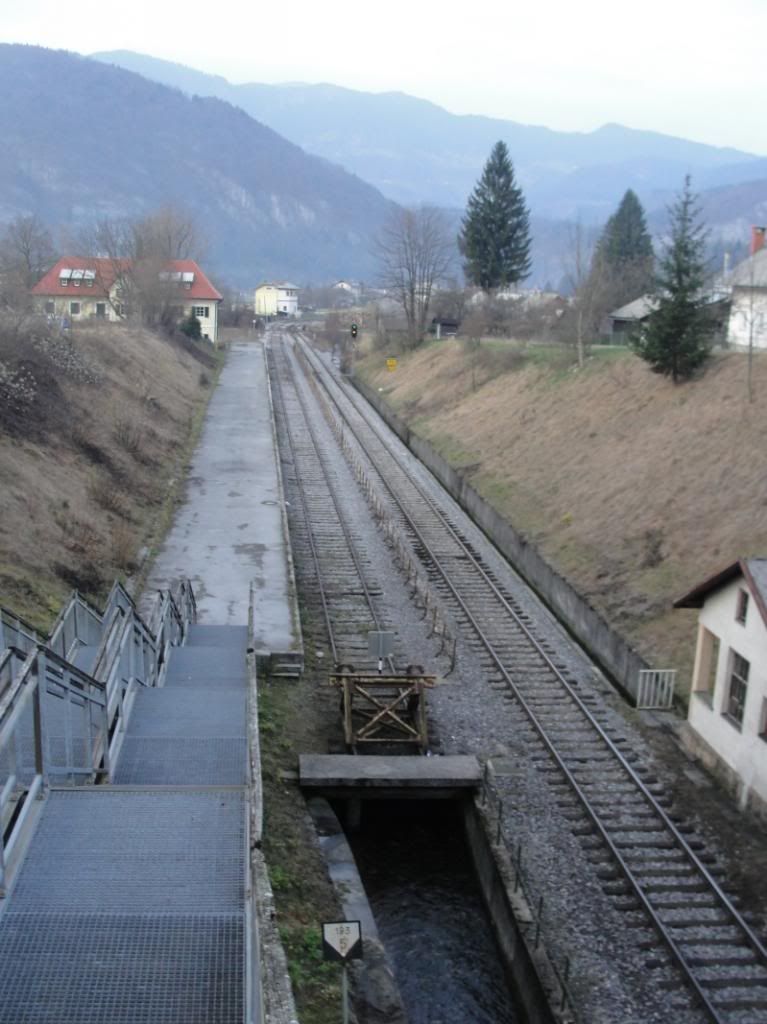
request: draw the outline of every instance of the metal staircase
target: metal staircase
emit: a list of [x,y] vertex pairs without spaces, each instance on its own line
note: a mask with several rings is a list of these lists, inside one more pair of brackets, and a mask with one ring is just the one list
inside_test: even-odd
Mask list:
[[0,1024],[56,1022],[81,1024],[235,1024],[259,1019],[248,972],[248,852],[247,627],[196,626],[192,587],[185,581],[173,594],[162,592],[146,622],[125,590],[116,583],[102,613],[74,593],[45,642],[16,615],[0,613],[0,872]]

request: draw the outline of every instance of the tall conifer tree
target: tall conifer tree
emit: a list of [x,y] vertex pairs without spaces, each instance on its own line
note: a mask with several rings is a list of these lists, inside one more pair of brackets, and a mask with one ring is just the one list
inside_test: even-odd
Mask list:
[[671,377],[675,384],[691,376],[710,355],[711,321],[702,291],[706,275],[705,258],[706,231],[701,223],[699,211],[688,174],[682,191],[670,209],[670,237],[659,263],[655,295],[657,307],[632,343],[638,354],[649,363],[653,371]]
[[614,309],[652,290],[654,283],[654,255],[651,238],[646,223],[644,211],[635,193],[629,189],[624,195],[616,211],[608,220],[598,241],[594,256],[592,272],[600,277],[609,302]]
[[516,185],[513,167],[506,145],[500,140],[494,147],[478,182],[469,198],[459,237],[459,247],[465,259],[464,269],[468,281],[487,291],[521,281],[528,276],[531,268],[530,249],[529,214],[520,188]]

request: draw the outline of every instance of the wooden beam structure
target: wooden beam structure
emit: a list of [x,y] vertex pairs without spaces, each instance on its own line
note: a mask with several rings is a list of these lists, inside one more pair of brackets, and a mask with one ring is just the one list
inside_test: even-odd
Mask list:
[[416,746],[423,754],[428,744],[425,691],[436,683],[436,677],[423,674],[419,668],[404,675],[380,674],[343,670],[330,675],[330,683],[341,690],[341,708],[344,725],[344,735],[347,748],[355,752],[360,745],[367,744]]

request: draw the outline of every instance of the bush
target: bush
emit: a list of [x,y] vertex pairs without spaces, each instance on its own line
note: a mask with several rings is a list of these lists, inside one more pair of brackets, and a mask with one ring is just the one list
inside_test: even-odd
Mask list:
[[201,324],[200,320],[195,316],[193,312],[190,312],[189,316],[183,320],[179,326],[179,330],[188,338],[196,341],[200,341],[202,337]]
[[144,427],[130,416],[119,412],[114,421],[113,439],[129,454],[137,458],[142,452]]

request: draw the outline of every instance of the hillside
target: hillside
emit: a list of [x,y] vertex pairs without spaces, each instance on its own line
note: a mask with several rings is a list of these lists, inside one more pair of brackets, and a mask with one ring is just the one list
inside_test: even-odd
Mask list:
[[186,348],[142,329],[111,325],[79,327],[65,338],[34,322],[0,330],[0,483],[4,500],[0,537],[0,604],[47,629],[66,595],[75,588],[98,603],[116,576],[137,573],[143,555],[160,537],[172,509],[172,498],[181,481],[189,444],[201,419],[215,375],[216,360],[208,351]]
[[411,356],[403,357],[394,375],[383,368],[385,353],[371,355],[361,364],[362,375],[385,393],[387,401],[457,467],[463,467],[472,484],[521,531],[656,667],[678,667],[682,690],[689,686],[695,635],[695,613],[671,610],[672,601],[717,569],[741,556],[767,554],[767,479],[764,472],[764,438],[767,434],[767,355],[757,357],[755,369],[757,401],[750,405],[745,400],[745,356],[736,352],[717,355],[701,379],[679,387],[651,373],[643,362],[625,350],[605,349],[594,354],[584,371],[573,370],[569,353],[532,346],[524,350],[512,343],[485,343],[476,363],[475,391],[467,353],[459,341],[433,343]]
[[462,209],[493,144],[500,138],[506,142],[533,213],[540,217],[603,221],[612,212],[627,188],[634,188],[648,209],[663,207],[670,193],[677,191],[686,173],[691,173],[699,190],[767,178],[767,160],[732,149],[715,147],[654,132],[635,130],[611,123],[589,133],[561,132],[508,120],[452,114],[433,103],[401,93],[365,93],[327,84],[232,84],[220,76],[208,75],[183,66],[125,50],[94,54],[96,59],[121,66],[194,95],[222,97],[303,147],[349,169],[400,203],[426,202]]
[[5,142],[0,156],[0,222],[31,212],[70,234],[102,217],[140,216],[169,202],[186,207],[196,218],[208,243],[206,270],[248,289],[265,277],[323,280],[343,276],[370,276],[370,238],[392,206],[374,188],[318,157],[310,156],[237,108],[216,98],[191,98],[127,71],[67,53],[33,47],[2,45],[0,49],[0,127]]

